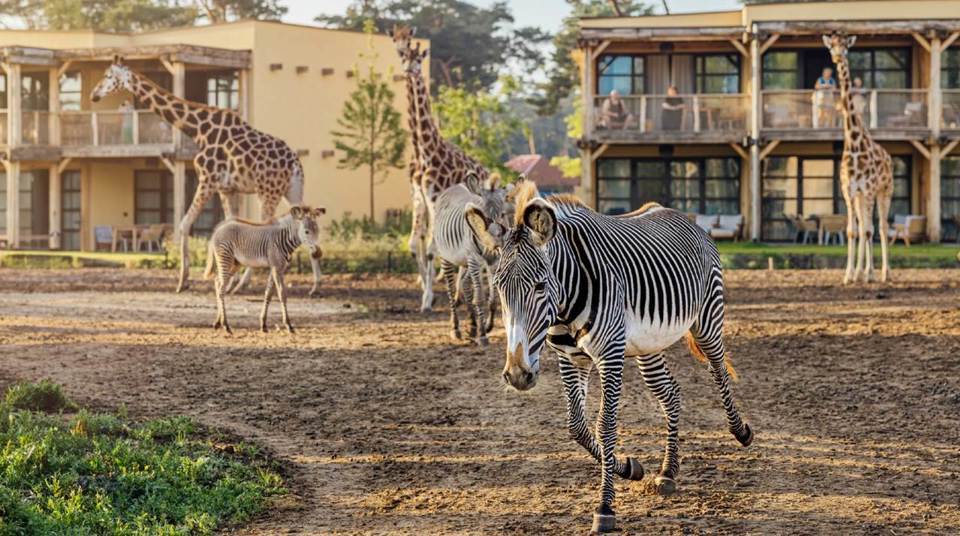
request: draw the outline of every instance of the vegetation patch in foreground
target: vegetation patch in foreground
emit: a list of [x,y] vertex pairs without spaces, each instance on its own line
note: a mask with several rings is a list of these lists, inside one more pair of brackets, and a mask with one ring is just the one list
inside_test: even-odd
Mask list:
[[179,417],[158,419],[138,424],[126,422],[122,414],[90,413],[82,410],[71,414],[63,413],[76,407],[55,383],[43,382],[36,384],[18,384],[7,391],[0,405],[0,535],[57,534],[84,535],[185,535],[212,534],[217,527],[242,523],[264,508],[269,497],[283,493],[281,478],[252,447],[215,441],[188,418]]

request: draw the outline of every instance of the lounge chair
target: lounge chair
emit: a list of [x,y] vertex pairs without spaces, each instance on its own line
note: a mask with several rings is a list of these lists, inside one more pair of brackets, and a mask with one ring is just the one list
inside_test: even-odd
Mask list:
[[738,241],[741,235],[743,226],[743,215],[719,215],[717,224],[709,231],[710,236],[715,240],[728,239]]
[[908,248],[913,243],[923,241],[925,237],[926,221],[926,217],[919,215],[896,215],[894,218],[894,224],[889,230],[890,244],[894,245],[898,239],[902,239]]

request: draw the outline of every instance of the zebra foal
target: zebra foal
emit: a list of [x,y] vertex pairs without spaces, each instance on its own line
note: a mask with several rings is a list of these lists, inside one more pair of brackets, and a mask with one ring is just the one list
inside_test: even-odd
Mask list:
[[[685,335],[695,356],[707,361],[726,413],[729,430],[744,447],[752,443],[753,433],[733,403],[728,380],[732,369],[726,360],[722,336],[724,309],[724,289],[719,255],[713,242],[682,213],[655,205],[616,218],[598,214],[570,195],[540,198],[533,184],[523,184],[516,195],[516,225],[505,234],[494,281],[501,299],[507,336],[506,363],[502,374],[506,382],[521,391],[535,386],[540,368],[540,354],[545,344],[557,353],[566,399],[569,434],[602,465],[600,503],[594,515],[593,532],[614,530],[614,475],[633,480],[643,478],[643,469],[635,458],[618,459],[615,454],[617,416],[625,357],[636,358],[645,384],[657,398],[667,423],[667,444],[661,467],[654,481],[659,495],[673,494],[679,469],[678,423],[680,412],[680,391],[664,360],[663,351]],[[586,387],[593,367],[598,370],[602,395],[595,433],[591,433],[585,417]],[[479,242],[494,240],[485,217],[475,211],[468,211],[467,218]]]
[[313,259],[320,259],[319,228],[316,218],[325,213],[325,208],[312,208],[305,206],[293,206],[288,214],[271,223],[255,223],[237,219],[226,220],[217,225],[209,241],[207,262],[204,277],[209,279],[216,270],[215,289],[218,309],[214,329],[222,328],[229,333],[233,333],[227,321],[224,298],[229,280],[241,266],[256,268],[261,267],[270,269],[260,319],[260,331],[267,332],[266,321],[268,308],[275,288],[281,304],[282,320],[289,333],[294,331],[288,317],[285,287],[283,277],[289,266],[292,253],[303,243],[309,248]]
[[[498,238],[507,227],[512,211],[512,205],[507,198],[514,185],[499,189],[496,178],[484,184],[474,175],[470,175],[465,183],[455,184],[441,193],[434,204],[433,246],[441,262],[441,273],[446,284],[450,309],[451,337],[457,340],[462,338],[457,311],[458,295],[462,295],[464,303],[468,309],[471,325],[470,336],[476,336],[476,341],[481,347],[488,344],[487,333],[492,327],[494,307],[484,301],[484,287],[488,286],[484,270],[488,268],[488,260],[497,248]],[[480,242],[471,231],[466,218],[467,210],[483,216],[489,223],[493,233],[490,240]],[[461,267],[466,269],[462,275],[457,272]]]

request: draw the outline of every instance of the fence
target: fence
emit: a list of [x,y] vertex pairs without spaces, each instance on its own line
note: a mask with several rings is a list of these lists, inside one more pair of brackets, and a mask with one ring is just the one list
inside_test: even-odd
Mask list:
[[712,133],[746,131],[748,126],[749,98],[742,94],[685,94],[676,96],[658,95],[633,95],[620,97],[622,110],[606,97],[596,97],[593,109],[597,131],[622,130],[653,134],[678,132],[695,133]]
[[[788,130],[819,129],[838,129],[842,127],[842,114],[840,110],[840,91],[822,90],[769,90],[762,93],[762,126],[769,129]],[[894,90],[879,89],[855,93],[853,99],[870,129],[929,129],[928,112],[928,91],[921,89],[898,89]]]
[[173,137],[171,127],[151,111],[138,110],[133,112],[111,111],[95,111],[65,112],[61,114],[61,142],[63,146],[71,147],[82,146],[106,146],[152,144],[172,144]]

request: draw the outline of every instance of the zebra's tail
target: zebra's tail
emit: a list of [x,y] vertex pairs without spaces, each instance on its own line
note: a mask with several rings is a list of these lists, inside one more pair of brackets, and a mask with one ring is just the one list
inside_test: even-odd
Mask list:
[[[687,345],[690,351],[696,359],[704,363],[709,363],[709,359],[697,343],[692,333],[688,332],[686,336]],[[735,381],[739,381],[739,376],[734,367],[728,355],[724,354],[724,360],[725,368],[732,379]]]
[[213,276],[214,268],[214,249],[212,241],[208,247],[207,258],[204,274],[203,275],[204,279],[209,279]]

